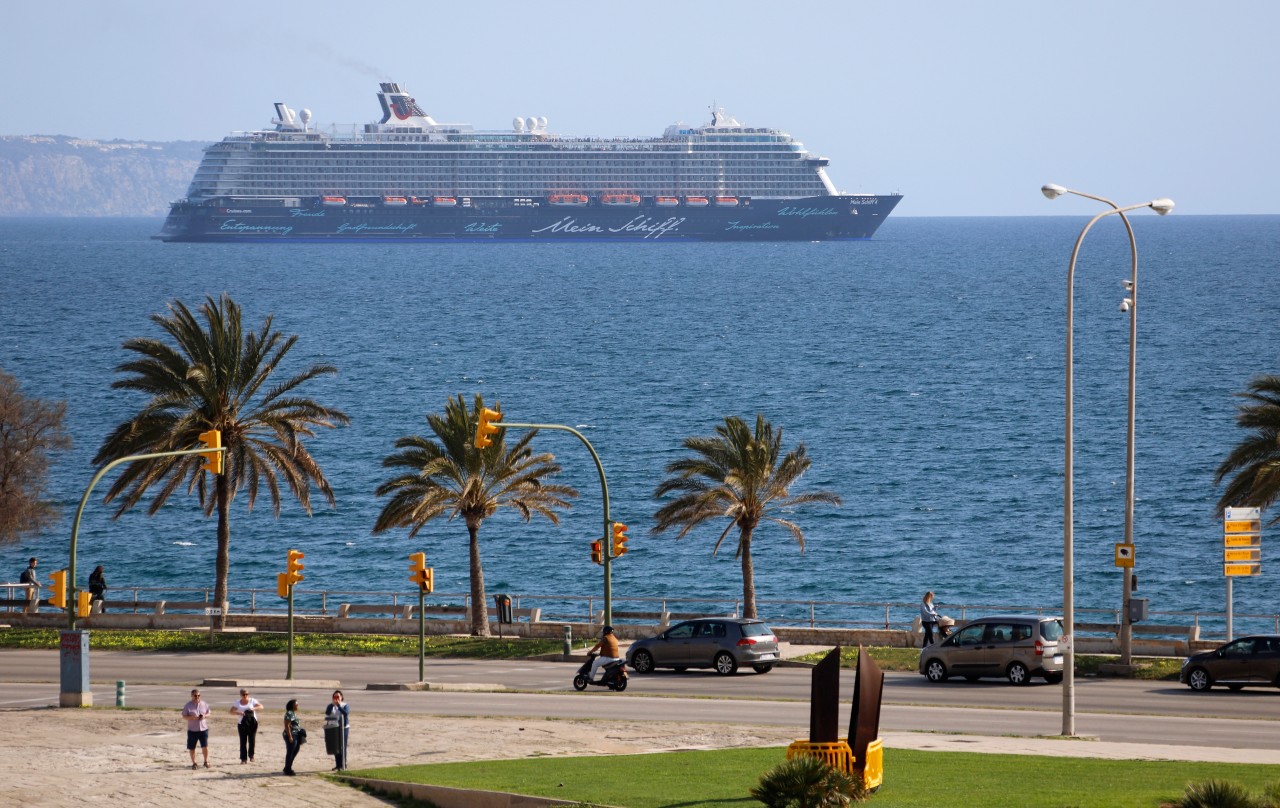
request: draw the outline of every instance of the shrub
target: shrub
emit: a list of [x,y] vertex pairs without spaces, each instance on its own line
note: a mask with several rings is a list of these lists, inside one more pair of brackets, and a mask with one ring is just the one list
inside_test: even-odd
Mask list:
[[763,775],[758,786],[749,790],[750,795],[771,808],[838,808],[853,802],[862,802],[867,798],[867,793],[861,782],[853,779],[818,758],[805,755],[788,760]]
[[1219,780],[1208,780],[1204,782],[1188,784],[1182,799],[1176,803],[1178,808],[1265,808],[1265,803],[1261,802],[1246,788],[1234,782]]

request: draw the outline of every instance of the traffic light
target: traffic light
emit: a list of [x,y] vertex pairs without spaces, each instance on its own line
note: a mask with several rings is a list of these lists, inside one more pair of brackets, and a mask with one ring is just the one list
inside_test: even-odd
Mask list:
[[428,567],[423,570],[423,576],[420,585],[421,591],[426,594],[432,594],[434,587],[434,572],[433,568]]
[[603,564],[603,544],[601,540],[596,540],[591,543],[591,559],[593,563],[599,564]]
[[[200,454],[205,461],[201,468],[202,471],[208,471],[214,474],[221,474],[223,469],[223,452],[204,452]],[[199,439],[208,449],[218,449],[222,447],[220,430],[215,429],[200,433]]]
[[627,532],[627,526],[622,523],[614,522],[612,526],[612,557],[619,557],[628,552],[627,543],[628,539]]
[[85,617],[90,615],[92,607],[91,602],[92,597],[91,592],[81,591],[77,593],[76,614],[80,617]]
[[277,577],[277,588],[278,596],[283,599],[288,599],[289,595],[290,582],[288,573],[279,573]]
[[423,593],[430,594],[434,589],[433,574],[433,569],[426,566],[425,553],[419,552],[409,555],[411,563],[409,580],[418,585]]
[[294,585],[303,580],[304,577],[301,572],[305,566],[300,561],[304,557],[304,553],[295,549],[288,550],[287,569],[288,582],[290,586]]
[[499,429],[495,422],[501,421],[502,416],[501,412],[487,408],[481,408],[474,444],[476,448],[489,448],[492,444],[491,436],[497,433]]
[[49,604],[57,608],[65,609],[67,604],[67,571],[64,569],[53,571],[50,575],[52,583]]

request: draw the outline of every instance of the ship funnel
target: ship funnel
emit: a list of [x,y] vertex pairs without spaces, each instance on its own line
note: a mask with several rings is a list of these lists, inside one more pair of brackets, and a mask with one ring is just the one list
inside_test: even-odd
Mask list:
[[382,83],[378,98],[383,110],[383,118],[380,123],[384,124],[413,121],[416,125],[434,125],[434,123],[416,101],[400,88],[398,84],[392,83]]
[[282,102],[275,102],[276,118],[271,122],[281,131],[296,130],[298,126],[296,119],[295,112]]

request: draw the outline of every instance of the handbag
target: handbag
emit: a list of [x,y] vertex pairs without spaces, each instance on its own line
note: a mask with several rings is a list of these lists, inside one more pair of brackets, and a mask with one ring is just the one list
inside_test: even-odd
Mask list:
[[306,743],[307,739],[307,732],[305,728],[300,728],[296,731],[295,735],[298,745],[300,746]]

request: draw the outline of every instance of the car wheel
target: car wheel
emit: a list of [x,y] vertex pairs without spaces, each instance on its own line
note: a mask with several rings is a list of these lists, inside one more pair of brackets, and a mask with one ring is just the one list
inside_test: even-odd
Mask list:
[[647,650],[637,650],[633,656],[631,664],[633,668],[637,673],[646,674],[653,672],[655,666],[653,657]]
[[738,665],[733,656],[727,652],[722,651],[715,656],[714,663],[714,668],[718,674],[726,676],[736,673]]
[[1229,684],[1227,686],[1230,691],[1239,691],[1243,689],[1244,685],[1242,684]]
[[925,667],[925,675],[928,681],[936,683],[945,682],[949,675],[945,665],[942,661],[934,659],[929,661]]
[[586,674],[577,674],[573,680],[573,685],[576,691],[584,691],[588,685],[588,680]]
[[1196,667],[1189,671],[1187,677],[1187,685],[1194,691],[1201,692],[1209,690],[1212,686],[1212,679],[1206,670],[1200,667]]
[[1016,685],[1024,685],[1029,683],[1030,675],[1026,666],[1019,662],[1012,662],[1007,669],[1007,677],[1009,682]]
[[1054,673],[1046,673],[1044,676],[1045,681],[1050,684],[1060,684],[1063,680],[1064,674],[1060,672],[1056,672]]
[[774,666],[771,662],[766,664],[755,664],[752,666],[754,671],[759,674],[765,674],[772,670]]
[[617,692],[621,692],[625,690],[627,686],[627,678],[620,678],[612,685],[612,689]]

